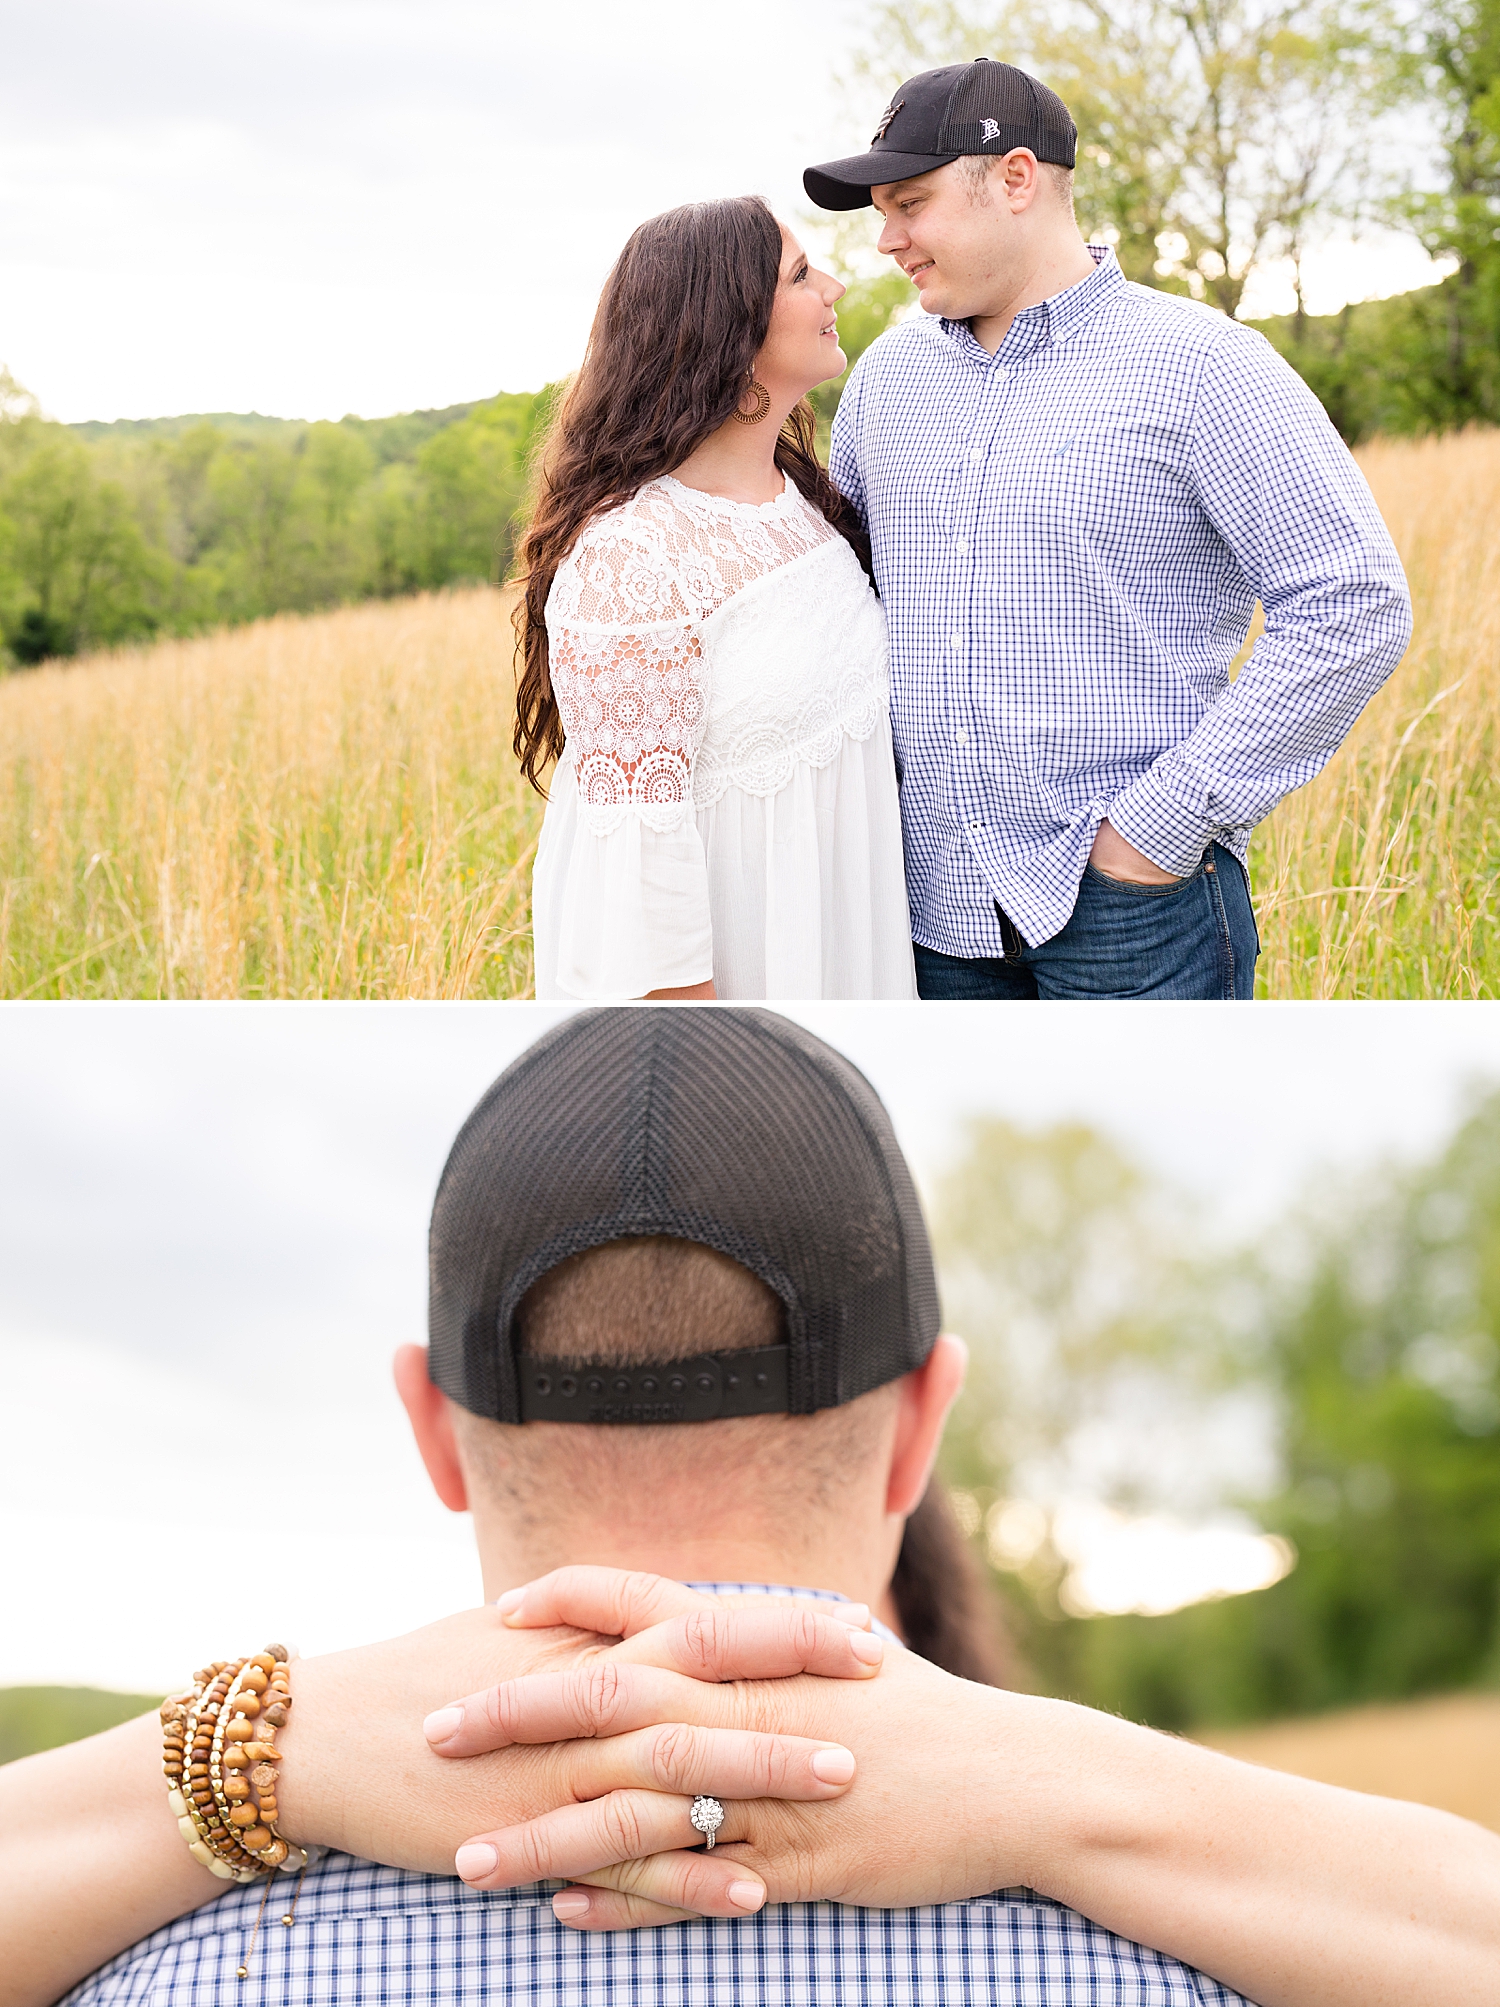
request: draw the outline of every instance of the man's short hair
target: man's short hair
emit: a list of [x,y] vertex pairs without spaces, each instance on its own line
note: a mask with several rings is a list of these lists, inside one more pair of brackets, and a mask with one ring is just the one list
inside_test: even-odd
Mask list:
[[[978,203],[985,199],[992,168],[1002,156],[971,154],[962,156],[956,164],[972,202]],[[1038,162],[1039,173],[1045,185],[1049,186],[1055,198],[1072,214],[1074,206],[1074,173],[1072,169],[1051,162]]]
[[521,1349],[566,1366],[596,1360],[628,1368],[666,1357],[687,1358],[699,1353],[758,1349],[783,1339],[786,1312],[773,1290],[741,1264],[701,1244],[661,1235],[617,1240],[567,1259],[538,1278],[522,1299],[514,1319]]
[[[772,1413],[710,1422],[621,1429],[495,1422],[456,1406],[452,1412],[471,1480],[509,1512],[557,1519],[606,1494],[618,1499],[671,1490],[702,1493],[731,1453],[746,1514],[790,1527],[812,1512],[840,1511],[851,1479],[877,1450],[897,1392],[889,1381],[849,1402],[807,1415]],[[743,1265],[701,1244],[665,1235],[617,1239],[567,1258],[532,1283],[515,1312],[516,1335],[525,1347],[561,1364],[605,1362],[629,1368],[669,1355],[757,1350],[785,1338],[785,1308],[775,1292]]]

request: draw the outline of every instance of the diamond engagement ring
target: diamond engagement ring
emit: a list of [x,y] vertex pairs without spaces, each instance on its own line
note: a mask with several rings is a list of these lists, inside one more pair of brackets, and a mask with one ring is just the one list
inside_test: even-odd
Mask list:
[[717,1832],[724,1822],[725,1814],[724,1807],[716,1797],[704,1795],[694,1797],[689,1813],[690,1824],[706,1837],[707,1849],[712,1850]]

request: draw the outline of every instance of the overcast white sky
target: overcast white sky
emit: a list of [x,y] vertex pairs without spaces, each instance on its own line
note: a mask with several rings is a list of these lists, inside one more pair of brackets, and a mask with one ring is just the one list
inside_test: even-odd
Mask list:
[[[49,0],[0,0],[0,358],[62,420],[247,409],[294,417],[370,416],[540,386],[576,365],[601,281],[631,227],[679,201],[757,190],[792,219],[803,214],[802,167],[863,145],[880,105],[850,107],[829,84],[858,31],[860,0],[763,0],[751,11],[706,0],[557,0]],[[1314,310],[1420,282],[1428,266],[1418,250],[1393,239],[1379,253],[1331,251],[1312,284]]]
[[[44,1679],[159,1690],[204,1654],[249,1633],[289,1632],[308,1651],[405,1629],[478,1596],[465,1527],[432,1500],[387,1379],[391,1350],[425,1335],[425,1231],[432,1192],[455,1129],[491,1078],[559,1013],[543,1005],[6,1006],[0,1021],[0,1536],[0,1685]],[[967,1115],[990,1110],[1032,1125],[1077,1117],[1103,1128],[1148,1165],[1199,1194],[1219,1231],[1249,1231],[1292,1202],[1309,1177],[1339,1178],[1383,1155],[1429,1151],[1460,1117],[1474,1078],[1500,1079],[1500,1020],[1493,1006],[1443,1005],[1061,1010],[808,1005],[792,1013],[847,1052],[880,1089],[924,1181],[951,1157]],[[204,1468],[235,1461],[253,1435],[276,1532],[257,1544],[254,1569],[225,1570],[221,1526],[204,1506]]]

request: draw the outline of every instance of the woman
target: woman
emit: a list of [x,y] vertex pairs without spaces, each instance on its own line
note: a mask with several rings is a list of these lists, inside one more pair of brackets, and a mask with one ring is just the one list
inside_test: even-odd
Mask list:
[[538,998],[911,998],[915,993],[890,725],[885,631],[860,524],[817,461],[808,391],[844,371],[834,308],[844,288],[817,270],[757,197],[678,208],[638,228],[607,280],[584,364],[556,423],[522,560],[525,575],[515,747],[528,780],[556,761],[533,878]]

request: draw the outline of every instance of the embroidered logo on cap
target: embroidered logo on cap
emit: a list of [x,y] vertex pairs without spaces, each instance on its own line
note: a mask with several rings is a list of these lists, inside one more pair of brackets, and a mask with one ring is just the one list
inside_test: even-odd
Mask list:
[[898,100],[888,105],[871,141],[872,145],[883,139],[889,127],[897,115],[904,107],[904,100]]
[[987,118],[982,121],[982,144],[988,144],[999,139],[1000,135],[1000,126],[995,120]]

